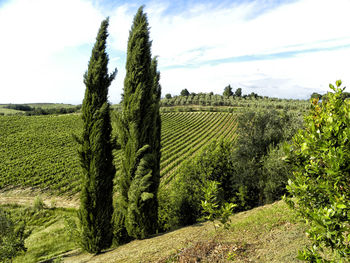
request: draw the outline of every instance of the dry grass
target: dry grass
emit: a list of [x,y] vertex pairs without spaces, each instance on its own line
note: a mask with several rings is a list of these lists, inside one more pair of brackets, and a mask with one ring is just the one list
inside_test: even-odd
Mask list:
[[136,240],[122,246],[106,251],[99,255],[90,255],[86,253],[79,253],[75,252],[64,257],[64,262],[157,262],[161,263],[170,262],[274,262],[282,262],[286,263],[299,261],[295,257],[298,250],[304,246],[307,242],[304,232],[304,225],[299,222],[283,202],[278,202],[273,204],[258,208],[245,212],[237,214],[232,217],[232,227],[228,230],[222,230],[215,232],[213,225],[209,222],[183,228],[167,233],[158,235],[152,238],[141,240]]

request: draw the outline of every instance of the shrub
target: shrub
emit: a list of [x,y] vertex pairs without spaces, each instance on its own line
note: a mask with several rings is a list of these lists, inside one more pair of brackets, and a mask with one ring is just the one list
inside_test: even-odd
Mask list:
[[34,200],[33,205],[34,210],[39,211],[43,209],[44,209],[45,205],[41,197],[42,196],[36,196]]
[[232,153],[232,143],[224,140],[218,141],[214,140],[199,152],[196,157],[185,162],[181,167],[178,176],[172,186],[168,201],[162,197],[160,201],[162,209],[160,213],[162,218],[169,218],[170,221],[161,223],[171,228],[193,224],[203,215],[202,210],[201,201],[204,200],[204,189],[205,181],[209,180],[218,182],[220,185],[220,190],[217,197],[223,200],[230,200],[233,196],[230,184],[233,166],[231,157]]
[[236,205],[232,203],[224,202],[223,200],[219,200],[220,184],[216,181],[211,181],[209,180],[204,183],[203,189],[204,195],[204,200],[201,201],[202,213],[203,213],[202,220],[208,220],[212,222],[216,231],[218,225],[214,224],[214,220],[218,219],[222,226],[226,229],[229,227],[229,222],[231,222],[229,218],[233,211],[233,209]]
[[[308,235],[312,242],[312,246],[299,252],[299,259],[311,262],[350,262],[350,234],[349,220],[350,216],[350,137],[350,104],[348,100],[343,101],[343,92],[344,88],[340,88],[342,81],[336,81],[336,87],[329,84],[334,93],[328,93],[321,103],[317,99],[313,100],[309,114],[305,119],[305,129],[300,131],[294,138],[288,158],[294,167],[294,179],[289,181],[288,190],[294,199],[285,199],[291,207],[309,223]],[[331,253],[328,257],[323,254],[326,248]]]

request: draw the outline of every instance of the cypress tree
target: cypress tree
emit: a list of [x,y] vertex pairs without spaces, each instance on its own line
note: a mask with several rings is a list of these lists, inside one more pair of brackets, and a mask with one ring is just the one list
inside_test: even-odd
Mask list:
[[115,173],[115,169],[113,161],[111,135],[110,106],[107,100],[108,88],[115,77],[117,71],[115,70],[112,74],[108,75],[108,56],[106,52],[106,40],[108,36],[107,28],[110,20],[108,18],[102,22],[92,52],[87,71],[84,75],[84,82],[86,86],[85,95],[82,106],[82,117],[84,125],[82,137],[79,141],[81,146],[79,152],[83,175],[80,202],[80,207],[78,214],[81,230],[81,244],[83,249],[91,253],[98,253],[103,249],[107,248],[111,245],[112,239],[112,224],[111,220],[113,212],[112,196],[113,192],[113,180]]
[[157,59],[151,59],[151,42],[149,38],[149,31],[147,18],[141,6],[134,18],[132,27],[129,36],[127,53],[126,72],[122,105],[122,113],[117,117],[118,141],[123,152],[122,167],[117,183],[118,191],[114,221],[115,225],[114,234],[117,243],[122,243],[131,238],[144,238],[157,231],[158,205],[157,196],[160,174],[160,131],[161,125],[159,111],[160,90],[159,79],[160,74],[157,70]]

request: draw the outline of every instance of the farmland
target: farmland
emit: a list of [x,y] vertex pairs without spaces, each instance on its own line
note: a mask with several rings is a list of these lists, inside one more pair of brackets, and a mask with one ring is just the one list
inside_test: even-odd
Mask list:
[[[0,157],[2,161],[0,165],[0,188],[11,186],[25,186],[45,189],[57,194],[74,194],[80,190],[80,183],[79,179],[80,169],[77,151],[78,146],[74,139],[72,134],[80,134],[82,127],[82,121],[80,115],[69,115],[27,116],[0,116],[0,129],[2,133],[0,137]],[[177,169],[182,161],[191,156],[213,139],[221,138],[234,139],[236,123],[235,121],[236,115],[231,113],[219,112],[176,112],[162,114],[162,149],[161,170],[162,182],[169,182],[176,174]],[[115,151],[117,167],[119,158],[118,153]]]

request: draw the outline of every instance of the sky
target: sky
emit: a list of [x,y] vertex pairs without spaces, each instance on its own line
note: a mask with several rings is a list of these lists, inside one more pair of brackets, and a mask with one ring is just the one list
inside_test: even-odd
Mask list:
[[254,92],[260,95],[281,98],[308,99],[313,92],[326,93],[329,89],[328,84],[341,79],[345,86],[350,84],[350,17],[348,13],[350,9],[350,0],[246,0],[216,1],[212,0],[196,1],[147,0],[143,1],[133,0],[0,0],[0,103],[27,103],[46,102],[80,104],[83,100],[85,89],[83,78],[101,21],[108,16],[110,17],[109,34],[107,51],[109,55],[109,70],[118,69],[118,74],[109,89],[109,102],[119,103],[123,89],[127,41],[133,18],[139,6],[144,5],[148,18],[152,43],[152,56],[158,56],[163,98],[167,93],[177,95],[185,88],[192,92],[213,92],[220,95],[229,83],[233,89],[242,88],[243,94]]

